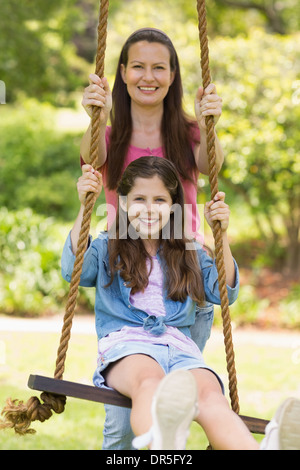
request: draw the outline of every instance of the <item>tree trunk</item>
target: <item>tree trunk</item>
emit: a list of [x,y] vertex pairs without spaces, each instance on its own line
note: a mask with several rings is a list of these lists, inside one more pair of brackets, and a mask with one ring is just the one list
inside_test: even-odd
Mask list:
[[292,230],[291,227],[288,231],[288,241],[289,241],[287,249],[286,266],[290,274],[295,275],[300,275],[300,252],[299,231],[299,227],[294,227]]

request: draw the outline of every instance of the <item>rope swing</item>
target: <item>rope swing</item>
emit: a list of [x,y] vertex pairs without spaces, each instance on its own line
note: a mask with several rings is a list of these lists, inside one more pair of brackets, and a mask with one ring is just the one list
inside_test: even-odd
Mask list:
[[[219,289],[220,293],[222,318],[227,367],[229,382],[229,390],[232,410],[238,414],[240,410],[237,387],[237,383],[233,345],[231,327],[231,322],[228,297],[226,283],[226,277],[223,250],[222,234],[220,221],[214,221],[213,228],[213,233],[215,244],[216,263],[218,272]],[[197,0],[198,24],[200,45],[202,78],[204,90],[210,84],[211,80],[211,76],[209,66],[209,53],[207,32],[206,9],[205,0]],[[206,116],[207,144],[207,149],[209,165],[209,178],[211,194],[212,201],[218,191],[218,181],[216,164],[214,121],[214,116]]]
[[[56,366],[53,379],[36,376],[31,376],[29,380],[29,387],[42,391],[41,398],[31,397],[25,405],[22,401],[8,399],[5,407],[2,412],[4,418],[0,425],[0,429],[13,428],[17,434],[35,433],[30,427],[32,422],[36,420],[43,422],[51,417],[53,412],[60,413],[64,411],[66,400],[66,395],[106,403],[130,407],[132,402],[127,398],[112,390],[102,390],[96,387],[89,386],[63,381],[66,357],[72,326],[84,256],[88,242],[92,214],[97,196],[93,193],[87,193],[85,207],[76,256],[65,312],[59,347],[57,353]],[[224,339],[228,374],[229,378],[229,390],[232,410],[239,414],[239,404],[230,317],[226,283],[221,226],[220,222],[216,221],[213,226],[213,230],[221,303]],[[201,54],[201,64],[203,87],[207,87],[211,81],[209,66],[209,58],[205,0],[197,0],[198,24]],[[98,30],[98,42],[96,60],[96,73],[101,79],[104,74],[104,63],[106,44],[109,0],[101,0]],[[213,116],[207,116],[206,120],[207,136],[207,146],[209,162],[209,178],[212,200],[218,191],[218,184],[216,164],[214,120]],[[94,106],[92,115],[90,157],[91,165],[96,168],[98,146],[100,130],[100,116],[101,108]],[[255,418],[241,417],[249,427],[250,431],[263,433],[267,421]]]
[[[70,285],[63,323],[59,347],[57,353],[56,366],[54,374],[55,379],[62,380],[65,367],[66,355],[71,335],[71,331],[83,262],[84,256],[88,242],[92,214],[96,199],[95,193],[87,193],[85,207],[80,233],[75,263]],[[0,428],[14,428],[17,434],[23,434],[35,432],[30,428],[31,422],[38,420],[42,422],[48,419],[52,416],[52,410],[56,413],[62,413],[65,407],[66,397],[43,392],[40,397],[44,404],[36,397],[31,397],[24,405],[22,401],[8,399],[7,405],[3,410],[4,421],[0,424]],[[100,9],[98,29],[98,43],[96,59],[96,69],[95,73],[102,79],[104,72],[104,62],[106,46],[107,26],[109,4],[109,0],[100,0]],[[97,147],[99,139],[100,127],[100,108],[93,107],[91,130],[91,139],[90,154],[91,164],[94,168],[97,160]]]

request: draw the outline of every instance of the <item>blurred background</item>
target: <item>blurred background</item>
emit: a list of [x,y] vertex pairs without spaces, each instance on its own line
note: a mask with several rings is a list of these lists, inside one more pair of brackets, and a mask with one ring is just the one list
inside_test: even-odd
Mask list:
[[[296,0],[208,0],[207,5],[211,76],[223,101],[223,113],[217,125],[217,131],[225,153],[225,162],[219,176],[219,187],[226,193],[231,209],[230,235],[233,253],[241,269],[241,287],[239,299],[231,309],[234,328],[250,327],[260,331],[289,331],[297,335],[300,327],[300,181],[300,3]],[[64,241],[78,210],[76,180],[80,176],[79,153],[80,140],[90,121],[81,105],[83,90],[88,84],[88,74],[94,72],[99,4],[97,0],[71,0],[46,2],[39,0],[2,0],[0,11],[0,79],[1,83],[0,110],[0,317],[46,318],[62,315],[69,286],[60,276],[60,257]],[[105,73],[112,87],[120,50],[127,37],[139,27],[153,26],[164,30],[172,39],[179,56],[183,81],[186,110],[192,114],[196,89],[201,85],[200,52],[197,22],[196,1],[178,0],[110,0]],[[14,349],[21,339],[0,331],[0,361],[3,396],[11,379],[8,348]],[[92,317],[94,293],[91,289],[80,290],[78,313]],[[200,176],[198,201],[202,205],[209,197],[208,178]],[[106,224],[101,220],[94,211],[92,229],[95,234]],[[14,361],[14,368],[27,349],[26,344]],[[299,365],[297,349],[300,345],[295,341],[294,364]],[[206,243],[214,244],[204,226]],[[220,326],[220,315],[216,311],[215,328]],[[299,386],[293,384],[292,389],[299,391]]]

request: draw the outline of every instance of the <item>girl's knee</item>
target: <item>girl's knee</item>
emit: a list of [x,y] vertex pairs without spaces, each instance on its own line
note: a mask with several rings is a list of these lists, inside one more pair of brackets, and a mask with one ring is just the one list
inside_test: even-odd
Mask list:
[[199,394],[198,395],[198,412],[197,417],[195,420],[201,424],[207,420],[215,416],[215,413],[220,414],[226,413],[230,410],[230,406],[226,398],[223,394],[221,390],[220,391],[212,390],[206,390]]
[[197,380],[198,396],[198,404],[199,416],[203,416],[211,413],[211,410],[226,410],[230,409],[229,403],[223,393],[219,382],[214,374],[207,370],[201,370],[196,375]]
[[202,403],[208,406],[217,406],[215,405],[223,406],[227,408],[230,408],[228,401],[221,391],[214,391],[216,390],[210,391],[209,390],[200,395],[199,399],[200,403]]
[[156,389],[160,382],[164,376],[163,372],[158,371],[147,374],[142,374],[137,378],[136,389],[140,391],[143,389],[153,390]]

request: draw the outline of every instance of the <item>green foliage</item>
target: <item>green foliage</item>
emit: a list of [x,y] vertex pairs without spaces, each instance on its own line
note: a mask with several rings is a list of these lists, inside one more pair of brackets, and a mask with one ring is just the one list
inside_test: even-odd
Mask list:
[[61,134],[54,130],[54,111],[51,107],[38,105],[35,101],[25,101],[22,109],[6,115],[5,123],[1,123],[0,132],[0,189],[0,204],[11,210],[18,210],[29,206],[35,211],[51,217],[60,217],[66,220],[74,219],[78,208],[78,200],[75,188],[75,182],[80,173],[79,154],[80,135],[70,134]]
[[261,314],[264,310],[269,304],[269,299],[258,299],[255,289],[252,285],[248,284],[240,287],[238,299],[230,308],[230,312],[232,320],[236,326],[243,326],[257,323]]
[[280,320],[282,324],[286,327],[293,328],[300,328],[300,284],[295,284],[291,290],[289,294],[280,304],[279,310],[280,312]]
[[[277,254],[281,263],[291,271],[295,272],[300,269],[300,208],[299,204],[300,192],[299,178],[300,164],[300,134],[299,130],[300,110],[300,48],[299,34],[289,36],[269,35],[258,29],[252,29],[247,36],[215,38],[210,41],[210,63],[212,78],[223,101],[223,114],[217,125],[218,135],[224,148],[225,160],[220,176],[221,183],[242,197],[256,224],[261,239],[267,241],[268,259],[276,260]],[[197,37],[192,38],[187,31],[189,47],[185,55],[180,54],[184,72],[184,82],[189,109],[192,110],[196,86],[201,83],[199,65],[195,59]]]
[[[255,288],[250,284],[246,284],[241,286],[240,286],[238,298],[235,303],[230,306],[230,316],[232,323],[235,327],[243,327],[248,325],[252,325],[259,324],[260,319],[262,314],[269,304],[269,299],[258,299]],[[217,306],[215,308],[214,325],[220,327],[222,326],[221,308]]]
[[256,0],[251,2],[245,1],[211,0],[206,2],[210,29],[213,34],[235,36],[240,33],[247,35],[249,30],[254,23],[257,26],[262,27],[269,33],[275,33],[284,35],[293,33],[299,31],[300,6],[298,0],[286,0],[283,2],[279,2],[272,0]]
[[[50,102],[58,106],[65,106],[74,102],[72,93],[84,86],[90,63],[94,62],[97,40],[97,29],[100,1],[88,0],[72,0],[44,2],[40,0],[2,0],[0,20],[0,79],[6,83],[7,91],[7,102],[14,102],[20,98],[20,94]],[[247,36],[253,24],[273,33],[290,34],[299,31],[300,6],[298,0],[285,0],[285,2],[275,2],[271,0],[258,0],[241,8],[233,2],[227,4],[226,0],[208,0],[207,5],[207,22],[210,37],[223,36],[235,37],[240,34]],[[141,26],[152,25],[165,30],[173,36],[179,36],[178,29],[183,31],[180,35],[183,40],[190,30],[195,28],[195,37],[197,37],[197,20],[196,1],[176,0],[167,0],[163,2],[156,0],[109,0],[109,35],[122,35],[122,41],[134,30]]]
[[32,0],[21,1],[11,0],[3,0],[1,4],[0,27],[1,32],[0,41],[0,77],[6,83],[7,97],[7,102],[15,101],[21,92],[29,96],[51,101],[58,105],[65,105],[72,102],[71,92],[84,83],[84,63],[76,54],[76,50],[70,39],[77,29],[81,11],[74,7],[75,0],[43,2]]
[[[257,9],[237,9],[226,5],[226,1],[212,0],[207,3],[211,76],[223,100],[223,113],[217,127],[218,133],[225,151],[225,162],[220,178],[221,187],[230,190],[230,204],[237,202],[239,219],[244,226],[235,228],[234,238],[242,242],[241,259],[246,255],[250,265],[257,267],[288,264],[291,269],[299,269],[299,202],[300,140],[299,124],[300,116],[300,80],[299,1],[273,2],[269,0],[257,0],[252,4],[272,8],[287,32],[295,33],[289,36],[268,34],[262,30],[273,31],[267,16]],[[57,220],[70,221],[75,218],[78,206],[75,182],[80,173],[79,162],[79,145],[81,134],[59,132],[56,127],[56,110],[48,104],[37,104],[37,100],[65,106],[73,102],[75,90],[82,94],[96,49],[96,26],[98,21],[99,3],[92,0],[75,0],[44,2],[29,0],[21,2],[5,0],[1,3],[0,28],[0,79],[6,81],[7,103],[16,102],[15,108],[8,104],[1,107],[0,138],[0,205],[7,208],[4,219],[15,217],[15,225],[21,226],[20,217],[28,218],[32,225],[42,220]],[[133,30],[148,25],[163,29],[172,38],[179,55],[187,110],[193,114],[193,103],[196,90],[201,83],[199,39],[197,24],[196,3],[183,0],[150,1],[146,0],[111,0],[105,72],[112,86],[116,63],[123,42]],[[10,267],[2,272],[1,300],[5,292],[6,311],[27,311],[30,304],[35,312],[47,309],[49,298],[52,306],[60,302],[60,297],[53,299],[39,278],[44,272],[39,263],[41,257],[50,269],[59,261],[61,252],[40,252],[33,241],[26,244],[26,250],[18,250],[12,242],[1,263]],[[242,304],[246,306],[247,301],[256,309],[253,291],[245,289],[241,292]],[[258,244],[254,251],[246,246],[249,238],[257,240]],[[54,274],[46,280],[55,287],[57,279]],[[19,292],[25,302],[23,307],[18,299]],[[20,258],[8,260],[21,253]],[[55,243],[56,233],[54,237],[49,243]],[[262,29],[253,29],[254,24]],[[22,238],[22,229],[17,234]],[[2,234],[2,247],[5,241]]]
[[65,290],[62,285],[61,278],[58,268],[59,262],[58,253],[60,244],[52,231],[53,219],[46,219],[34,214],[30,209],[13,213],[2,207],[0,214],[0,244],[1,250],[0,267],[1,277],[0,298],[1,310],[7,313],[15,312],[37,314],[44,310],[56,307],[56,303],[65,295]]
[[[15,314],[38,315],[57,311],[63,308],[70,285],[62,279],[60,268],[60,259],[65,238],[69,229],[55,223],[53,218],[46,218],[36,214],[30,209],[14,212],[10,212],[4,207],[0,211],[0,311],[9,314]],[[86,305],[93,310],[89,299],[90,291],[81,289],[79,303]]]
[[299,98],[300,88],[300,49],[299,34],[291,37],[269,36],[260,31],[254,30],[249,38],[227,39],[214,40],[212,50],[213,76],[217,78],[219,91],[224,101],[224,110],[219,126],[219,133],[225,152],[226,157],[221,176],[227,183],[233,185],[236,191],[243,196],[258,224],[262,236],[269,239],[272,246],[285,246],[290,269],[294,270],[299,268],[299,251],[300,209],[299,205],[300,189],[299,182],[300,160],[300,134],[298,125],[300,118]]

